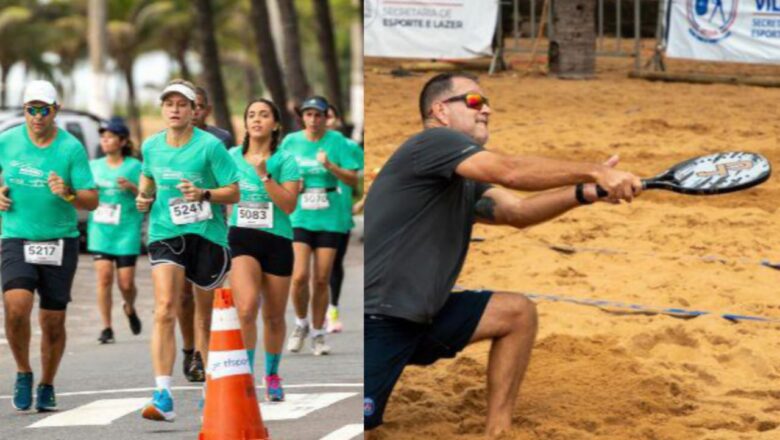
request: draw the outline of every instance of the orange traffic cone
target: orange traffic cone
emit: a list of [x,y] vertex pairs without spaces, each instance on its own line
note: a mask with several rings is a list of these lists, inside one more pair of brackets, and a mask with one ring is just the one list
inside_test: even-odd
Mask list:
[[242,338],[237,313],[233,301],[231,290],[227,288],[216,289],[213,308],[206,380],[206,396],[203,417],[203,424],[198,440],[265,440],[270,438],[261,418],[253,377],[250,371],[248,356]]

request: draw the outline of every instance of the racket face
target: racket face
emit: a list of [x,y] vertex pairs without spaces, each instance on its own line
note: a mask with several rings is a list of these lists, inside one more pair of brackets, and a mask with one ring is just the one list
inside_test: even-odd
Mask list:
[[771,166],[768,160],[762,155],[746,152],[727,152],[713,154],[699,157],[677,164],[666,172],[645,182],[646,188],[655,189],[665,189],[682,193],[703,195],[728,193],[749,188],[759,184],[767,180],[771,174]]

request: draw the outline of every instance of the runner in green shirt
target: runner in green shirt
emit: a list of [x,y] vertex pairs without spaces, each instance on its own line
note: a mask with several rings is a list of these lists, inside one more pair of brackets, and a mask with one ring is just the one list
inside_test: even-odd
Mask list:
[[[355,225],[352,213],[354,191],[360,187],[355,188],[339,180],[338,186],[342,202],[342,232],[329,282],[330,286],[330,302],[327,313],[327,333],[337,333],[343,331],[343,326],[340,320],[338,307],[344,276],[344,260],[349,244],[351,230]],[[364,156],[363,149],[351,139],[347,139],[346,145],[351,156],[358,165],[359,179],[364,165]],[[339,112],[331,103],[328,109],[326,125],[329,130],[341,130],[343,122]]]
[[123,310],[128,319],[131,331],[136,335],[140,333],[142,326],[134,307],[137,291],[135,284],[135,268],[137,257],[141,249],[141,231],[143,216],[135,207],[135,202],[141,170],[141,162],[132,156],[133,148],[128,129],[120,118],[113,118],[106,127],[100,129],[100,146],[106,157],[90,161],[90,165],[99,193],[99,208],[89,215],[87,235],[88,249],[93,255],[97,279],[97,291],[98,305],[103,327],[98,341],[103,344],[114,342],[114,333],[111,325],[112,289],[115,264],[118,287],[124,300]]
[[30,318],[36,290],[40,298],[38,320],[41,328],[42,376],[36,391],[36,410],[41,411],[53,410],[57,407],[53,383],[65,347],[66,335],[65,324],[67,303],[71,300],[70,292],[78,262],[79,246],[76,209],[94,210],[99,203],[84,146],[73,136],[56,126],[55,120],[59,107],[56,90],[48,81],[32,81],[26,86],[23,97],[25,124],[0,133],[0,169],[6,186],[0,187],[0,211],[2,215],[2,248],[0,252],[6,335],[17,366],[13,405],[17,410],[28,410],[32,405],[33,375],[29,357],[31,330]]
[[161,94],[162,115],[166,122],[167,129],[147,139],[143,144],[142,153],[144,159],[136,206],[142,213],[151,210],[148,246],[155,294],[155,318],[151,346],[156,387],[152,401],[143,408],[142,415],[146,419],[171,421],[175,416],[171,391],[171,376],[176,354],[174,329],[176,322],[176,309],[187,278],[195,287],[196,319],[196,346],[207,362],[213,290],[221,284],[230,267],[229,252],[227,248],[227,229],[222,208],[212,205],[237,203],[240,197],[237,170],[224,145],[214,136],[191,125],[195,103],[195,88],[188,81],[174,80],[168,84]]
[[293,266],[292,227],[288,216],[295,209],[300,186],[300,175],[296,161],[289,153],[277,150],[281,132],[279,109],[271,101],[260,99],[249,103],[244,113],[246,133],[243,144],[229,151],[239,171],[241,195],[241,201],[233,207],[230,222],[229,242],[232,255],[232,266],[230,281],[240,321],[244,343],[248,350],[250,365],[254,366],[255,348],[257,344],[257,323],[258,308],[262,307],[265,359],[266,401],[283,401],[284,395],[278,371],[286,331],[285,314]]
[[[343,229],[342,200],[338,192],[338,181],[356,187],[358,165],[348,153],[345,138],[339,132],[327,130],[325,125],[328,103],[325,98],[315,96],[305,100],[300,110],[305,129],[289,135],[284,140],[280,149],[295,156],[303,178],[303,189],[292,217],[295,260],[291,292],[296,315],[296,326],[288,342],[288,351],[299,352],[309,332],[308,309],[310,300],[312,309],[312,351],[316,356],[330,353],[330,347],[326,344],[324,323],[328,302],[329,281],[333,263]],[[312,284],[312,295],[308,295],[309,269],[312,256],[314,257],[314,273]]]

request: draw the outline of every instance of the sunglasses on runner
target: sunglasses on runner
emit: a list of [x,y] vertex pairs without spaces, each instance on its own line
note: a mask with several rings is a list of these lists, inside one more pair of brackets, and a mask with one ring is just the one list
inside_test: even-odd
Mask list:
[[26,110],[28,114],[34,117],[39,114],[43,117],[47,117],[53,110],[53,106],[48,105],[46,106],[42,106],[38,107],[34,106],[26,106]]
[[441,102],[447,103],[459,101],[463,101],[469,109],[481,110],[485,105],[489,105],[489,101],[487,97],[477,93],[469,93],[460,95],[449,98]]

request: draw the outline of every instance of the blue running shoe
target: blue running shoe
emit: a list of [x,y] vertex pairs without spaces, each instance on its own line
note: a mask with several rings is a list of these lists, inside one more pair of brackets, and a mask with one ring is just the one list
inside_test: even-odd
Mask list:
[[15,383],[14,390],[13,405],[17,410],[22,411],[28,410],[32,405],[32,396],[33,376],[33,372],[18,372]]
[[57,405],[55,396],[54,387],[48,384],[39,384],[36,390],[36,411],[41,412],[53,411],[57,409]]
[[168,390],[164,389],[160,390],[155,390],[153,394],[153,399],[143,408],[142,415],[146,419],[158,421],[173,421],[175,417],[175,414],[173,410],[173,400]]
[[280,402],[284,401],[284,393],[283,389],[281,385],[281,379],[278,375],[274,374],[272,375],[267,375],[264,379],[266,388],[266,392],[265,396],[267,401],[272,402]]

